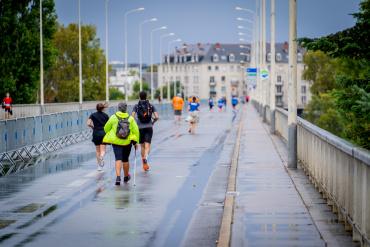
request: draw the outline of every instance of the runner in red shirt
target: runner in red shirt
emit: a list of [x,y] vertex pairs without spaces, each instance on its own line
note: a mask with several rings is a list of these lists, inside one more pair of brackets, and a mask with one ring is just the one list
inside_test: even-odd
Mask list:
[[3,101],[5,105],[5,119],[9,119],[9,117],[10,119],[9,114],[12,110],[12,99],[10,97],[9,93],[7,93],[5,99],[4,97]]

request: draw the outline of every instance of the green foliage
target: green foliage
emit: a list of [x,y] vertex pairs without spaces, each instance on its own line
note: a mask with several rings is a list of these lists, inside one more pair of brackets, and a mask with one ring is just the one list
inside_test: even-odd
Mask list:
[[[67,26],[57,24],[57,32],[53,44],[60,52],[55,65],[48,72],[45,82],[46,93],[52,101],[59,102],[71,102],[79,100],[79,65],[78,24],[72,23]],[[103,51],[100,47],[100,41],[96,36],[97,30],[96,26],[88,24],[81,26],[81,39],[82,61],[83,99],[85,101],[102,100],[106,98],[105,89],[106,78],[105,75],[105,56]]]
[[[161,95],[162,100],[163,99],[167,99],[167,85],[162,87],[163,95]],[[174,83],[170,84],[170,99],[172,99],[173,98],[175,94],[174,93]],[[180,83],[178,80],[176,83],[176,94],[179,93],[180,93]],[[160,93],[160,88],[157,88],[155,92],[155,98],[157,98]],[[182,98],[183,96],[184,98],[184,86],[181,85]]]
[[342,136],[344,125],[343,120],[341,116],[335,108],[334,103],[335,98],[331,94],[323,93],[325,94],[313,95],[311,100],[308,105],[305,109],[303,116],[303,118],[319,127],[324,129],[340,137]]
[[[35,103],[37,91],[40,84],[40,10],[39,8],[40,4],[39,0],[25,0],[21,1],[7,0],[0,0],[0,95],[5,95],[8,91],[13,99],[13,103],[20,104]],[[43,0],[42,6],[43,22],[43,62],[45,71],[53,65],[58,52],[52,45],[53,38],[56,31],[55,24],[57,16],[54,9],[55,5],[53,0]]]
[[124,94],[115,88],[109,88],[109,99],[112,100],[125,100],[125,94]]
[[130,71],[131,75],[135,75],[136,73],[136,71]]
[[[137,81],[136,80],[133,86],[133,95],[129,98],[132,99],[139,99],[140,87],[140,83]],[[150,97],[150,88],[148,82],[147,83],[144,79],[142,82],[142,87],[144,92],[145,90],[148,94],[148,100]]]
[[[157,65],[153,65],[153,72],[158,72],[158,66]],[[146,71],[147,72],[151,72],[151,66],[149,66]]]

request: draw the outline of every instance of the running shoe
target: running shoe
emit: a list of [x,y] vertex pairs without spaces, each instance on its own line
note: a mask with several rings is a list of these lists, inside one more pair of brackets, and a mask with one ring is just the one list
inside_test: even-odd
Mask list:
[[124,177],[124,183],[127,183],[131,178],[130,174],[129,173],[127,177]]
[[147,159],[146,158],[142,158],[143,165],[143,169],[146,171],[150,170],[149,169],[149,167],[147,163]]
[[103,167],[104,167],[104,161],[103,156],[100,156],[100,166]]
[[189,132],[190,134],[192,129],[190,127]]
[[115,185],[120,185],[121,180],[120,177],[117,176]]
[[102,171],[101,166],[99,165],[97,170],[100,171]]

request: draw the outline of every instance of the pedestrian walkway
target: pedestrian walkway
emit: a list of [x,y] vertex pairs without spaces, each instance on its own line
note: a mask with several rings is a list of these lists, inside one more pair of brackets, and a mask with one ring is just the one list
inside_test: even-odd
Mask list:
[[326,246],[321,237],[307,209],[288,174],[280,157],[268,133],[265,129],[256,112],[250,104],[246,109],[243,128],[237,174],[236,184],[237,195],[235,198],[234,213],[231,240],[231,246]]

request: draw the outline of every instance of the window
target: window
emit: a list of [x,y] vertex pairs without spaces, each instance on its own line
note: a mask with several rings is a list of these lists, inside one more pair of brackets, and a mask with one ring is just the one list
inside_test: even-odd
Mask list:
[[306,96],[302,96],[302,103],[305,104],[306,102]]
[[170,79],[170,83],[174,82],[173,81],[173,77],[171,75]]
[[281,76],[279,74],[277,77],[277,82],[281,82]]
[[199,89],[199,87],[198,86],[194,86],[193,89],[194,93],[198,93]]
[[232,52],[230,55],[229,53],[229,62],[234,62],[235,60],[235,56]]
[[174,63],[178,63],[177,62],[178,57],[176,56],[174,56]]
[[280,103],[281,105],[282,101],[282,96],[276,96],[276,103]]
[[198,83],[198,76],[194,76],[193,79],[194,83]]
[[184,78],[185,83],[188,83],[189,82],[189,78],[190,77],[186,76]]
[[165,67],[163,65],[163,72],[165,72]]
[[249,62],[250,60],[250,54],[247,54],[246,57],[246,61]]
[[226,81],[226,77],[224,76],[222,76],[221,79],[222,82],[225,82]]
[[162,85],[164,85],[166,81],[166,79],[167,78],[163,77]]
[[224,55],[221,55],[221,60],[226,60],[228,58]]
[[210,65],[209,67],[208,65],[208,71],[211,71],[212,70]]
[[190,72],[190,65],[188,65],[187,68],[187,72]]
[[214,76],[210,76],[210,82],[215,82],[215,77]]
[[271,60],[271,53],[268,53],[266,58],[269,63]]
[[241,66],[239,64],[237,67],[237,71],[239,72],[241,70]]
[[230,71],[233,72],[234,70],[234,66],[230,66]]
[[222,71],[225,72],[226,70],[226,66],[222,66]]
[[199,56],[197,55],[195,55],[195,62],[198,62],[199,60]]
[[306,86],[302,86],[301,88],[301,92],[304,93],[306,93]]
[[276,92],[279,93],[283,92],[282,91],[282,86],[277,86],[276,88]]
[[192,72],[194,72],[194,66],[192,66]]
[[213,86],[211,86],[210,89],[211,92],[215,92],[215,87]]
[[176,73],[178,71],[178,67],[176,65],[175,70]]
[[302,70],[306,70],[307,68],[307,66],[306,65],[302,65]]
[[179,69],[180,72],[182,72],[182,66],[180,66]]
[[171,72],[173,72],[173,66],[171,66]]
[[277,53],[276,56],[276,61],[281,61],[282,59],[282,55],[279,53]]
[[219,67],[217,66],[215,66],[215,71],[218,71],[219,69]]
[[298,62],[302,62],[302,55],[303,54],[299,53],[297,55],[297,60]]
[[221,89],[222,92],[226,92],[226,86],[222,86]]
[[195,66],[195,72],[198,72],[198,66]]
[[279,65],[279,71],[283,71],[283,66],[281,65]]
[[212,59],[213,62],[218,62],[219,59],[218,54],[213,54]]

